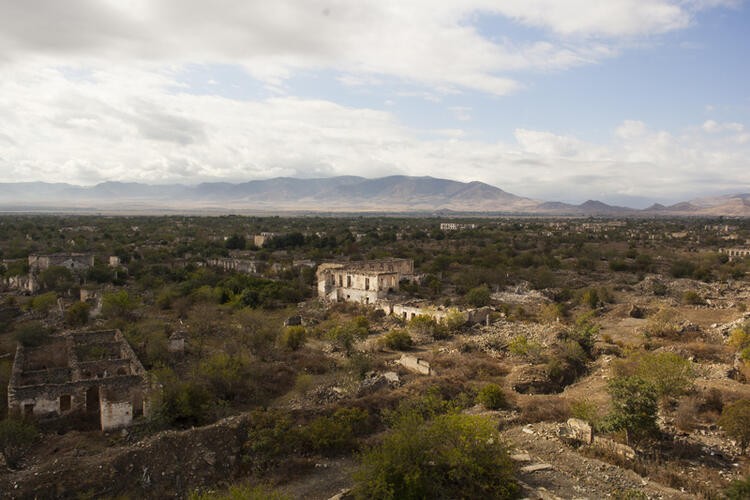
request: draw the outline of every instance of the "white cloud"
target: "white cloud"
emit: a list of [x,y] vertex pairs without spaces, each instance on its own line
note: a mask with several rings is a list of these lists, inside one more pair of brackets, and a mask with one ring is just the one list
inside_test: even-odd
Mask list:
[[372,177],[397,173],[485,181],[517,194],[544,199],[585,199],[606,196],[638,196],[661,200],[691,196],[700,190],[735,191],[750,183],[746,160],[750,153],[750,139],[741,124],[722,125],[721,135],[697,125],[677,135],[650,129],[644,122],[626,121],[614,130],[612,144],[596,144],[565,134],[518,128],[512,143],[480,141],[457,129],[413,130],[406,127],[390,112],[346,107],[328,101],[280,97],[258,101],[235,101],[218,96],[175,93],[172,77],[148,69],[96,70],[87,79],[68,79],[60,69],[41,72],[34,66],[16,67],[13,78],[0,81],[0,181],[42,180],[87,183],[109,180],[194,183],[215,180],[241,181],[278,176],[312,177],[348,174]]
[[744,132],[744,125],[740,123],[733,122],[723,123],[716,122],[715,120],[708,120],[703,123],[702,128],[705,132],[711,133],[734,132]]
[[[503,96],[518,90],[523,85],[507,73],[528,70],[559,70],[599,61],[617,53],[616,39],[662,33],[687,27],[695,11],[734,3],[726,0],[609,0],[600,3],[583,0],[449,0],[438,2],[423,0],[361,0],[289,0],[259,1],[215,0],[133,0],[129,2],[94,0],[0,0],[0,63],[47,56],[78,66],[102,62],[116,64],[154,62],[161,64],[210,63],[241,64],[251,75],[277,86],[296,71],[330,69],[344,73],[342,81],[348,84],[375,84],[379,74],[422,85],[475,90]],[[498,14],[547,30],[549,35],[537,40],[491,40],[481,35],[471,22],[476,15]]]

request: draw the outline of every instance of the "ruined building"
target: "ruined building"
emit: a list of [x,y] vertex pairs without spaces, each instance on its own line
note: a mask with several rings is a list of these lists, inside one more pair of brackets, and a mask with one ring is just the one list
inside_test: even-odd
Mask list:
[[54,266],[66,268],[73,272],[85,271],[94,266],[94,256],[91,254],[75,253],[61,253],[55,254],[40,255],[36,254],[29,255],[28,260],[29,266],[32,273],[42,271]]
[[402,280],[414,280],[414,274],[413,259],[385,259],[370,261],[320,264],[317,271],[318,293],[320,298],[329,301],[339,301],[358,302],[366,304],[374,304],[388,295],[399,290],[399,285]]
[[729,256],[729,260],[740,259],[750,257],[750,248],[734,247],[736,248],[721,248],[719,252]]
[[45,345],[33,348],[18,346],[8,389],[8,407],[10,411],[44,420],[78,417],[97,419],[102,430],[106,431],[129,426],[136,417],[147,414],[147,386],[146,371],[119,330],[89,332],[72,332],[54,338]]

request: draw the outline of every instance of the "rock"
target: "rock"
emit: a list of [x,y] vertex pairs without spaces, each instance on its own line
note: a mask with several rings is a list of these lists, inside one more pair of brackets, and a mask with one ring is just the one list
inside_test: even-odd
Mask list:
[[638,319],[642,319],[644,317],[644,313],[642,309],[637,306],[638,305],[633,304],[630,309],[628,313],[629,317]]
[[519,454],[514,454],[510,456],[511,460],[518,462],[530,462],[531,458],[530,454],[526,453],[517,453]]
[[301,316],[297,315],[293,316],[291,316],[287,318],[284,322],[284,326],[298,326],[302,324],[302,320]]
[[534,464],[522,467],[520,469],[521,472],[529,473],[533,473],[539,471],[549,470],[553,468],[552,464],[540,463],[538,464]]

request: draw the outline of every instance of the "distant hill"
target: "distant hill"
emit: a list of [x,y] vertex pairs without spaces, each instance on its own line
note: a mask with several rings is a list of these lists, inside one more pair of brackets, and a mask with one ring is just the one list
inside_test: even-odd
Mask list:
[[126,182],[106,182],[87,187],[61,183],[28,182],[18,183],[0,183],[0,210],[80,211],[132,211],[171,212],[189,211],[210,212],[362,212],[501,213],[555,216],[719,216],[750,216],[750,193],[698,199],[667,206],[656,203],[644,210],[609,205],[595,200],[589,200],[579,205],[550,201],[539,201],[519,196],[482,182],[461,182],[430,177],[393,176],[371,179],[354,176],[339,176],[330,178],[302,179],[284,177],[240,183],[217,182],[194,185],[171,184],[159,185]]

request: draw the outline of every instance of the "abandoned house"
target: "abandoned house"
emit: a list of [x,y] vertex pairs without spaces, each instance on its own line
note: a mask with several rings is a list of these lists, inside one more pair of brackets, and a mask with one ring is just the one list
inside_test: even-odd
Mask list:
[[370,261],[320,264],[317,271],[318,294],[321,299],[335,302],[339,301],[356,302],[367,304],[374,304],[388,295],[399,290],[399,285],[402,280],[414,280],[413,259],[385,259]]
[[49,342],[39,347],[27,348],[19,344],[13,366],[8,391],[8,405],[9,411],[37,418],[41,421],[67,418],[78,417],[85,419],[98,420],[101,430],[106,431],[129,426],[137,416],[147,415],[147,386],[146,371],[119,330],[72,332],[55,337]]
[[270,240],[280,235],[274,232],[262,232],[253,236],[253,243],[256,247],[261,248]]
[[264,263],[246,259],[234,258],[227,258],[221,257],[219,258],[211,258],[206,260],[208,266],[221,268],[226,271],[231,271],[251,275],[259,273],[261,268],[264,264]]
[[721,248],[719,252],[728,255],[730,261],[739,258],[743,258],[750,257],[750,248],[735,247],[733,248]]
[[32,273],[43,271],[53,267],[64,267],[73,272],[80,272],[85,271],[94,266],[94,257],[92,254],[74,253],[60,253],[58,254],[49,254],[45,255],[33,254],[28,257],[29,268]]

